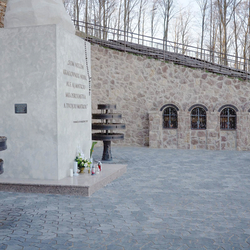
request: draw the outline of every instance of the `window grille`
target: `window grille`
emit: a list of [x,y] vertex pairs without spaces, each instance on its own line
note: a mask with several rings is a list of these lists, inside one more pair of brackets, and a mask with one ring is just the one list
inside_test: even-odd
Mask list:
[[191,112],[191,129],[206,129],[206,113],[205,109],[204,109],[200,107],[196,107],[198,108],[194,108]]
[[163,128],[172,129],[177,129],[178,125],[178,119],[177,110],[175,108],[171,107],[166,107],[163,111]]
[[236,122],[237,118],[236,111],[233,109],[229,107],[227,107],[222,110],[220,114],[220,129],[229,130],[235,130],[236,128]]

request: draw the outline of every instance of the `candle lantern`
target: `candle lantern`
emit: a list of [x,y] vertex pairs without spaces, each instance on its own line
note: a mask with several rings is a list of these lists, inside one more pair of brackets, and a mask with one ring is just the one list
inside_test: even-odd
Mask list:
[[76,176],[78,175],[77,170],[78,172],[78,162],[74,161],[73,170],[73,175]]

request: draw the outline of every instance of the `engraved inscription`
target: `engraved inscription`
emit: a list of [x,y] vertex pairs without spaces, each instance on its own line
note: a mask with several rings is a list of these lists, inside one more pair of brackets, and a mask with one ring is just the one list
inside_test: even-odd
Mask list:
[[66,86],[69,87],[81,89],[86,89],[86,86],[82,84],[78,84],[74,83],[68,81],[67,83],[66,81]]
[[87,123],[88,121],[89,120],[85,120],[81,121],[73,121],[73,123]]
[[65,93],[66,97],[71,98],[82,99],[86,99],[86,95],[82,94],[71,93],[67,92],[69,93]]
[[[65,97],[68,98],[78,100],[78,102],[83,102],[80,100],[85,100],[87,99],[86,94],[84,94],[86,90],[86,87],[84,83],[82,83],[82,80],[87,80],[85,75],[83,74],[84,70],[84,66],[80,63],[77,63],[71,60],[68,60],[67,65],[67,69],[63,69],[63,74],[70,77],[70,78],[67,79],[66,83],[66,87],[71,88],[67,90],[69,91],[65,93]],[[78,103],[71,103],[71,101],[66,101],[64,104],[64,108],[70,109],[73,110],[81,110],[86,109],[88,108],[88,104]],[[87,120],[82,120],[78,121],[78,120],[73,121],[73,123],[85,123],[90,122]],[[73,90],[74,88],[74,92],[81,92],[79,93],[72,93],[71,90]]]
[[76,67],[80,69],[84,69],[84,66],[82,64],[73,62],[74,61],[68,60],[68,65],[71,66]]
[[64,75],[66,75],[80,79],[85,80],[86,80],[86,76],[75,72],[64,69],[63,72]]
[[74,88],[84,89],[87,87],[85,85],[81,84],[77,84],[73,83],[72,86]]
[[87,106],[89,105],[85,104],[76,104],[68,103],[64,103],[64,108],[77,109],[87,109]]

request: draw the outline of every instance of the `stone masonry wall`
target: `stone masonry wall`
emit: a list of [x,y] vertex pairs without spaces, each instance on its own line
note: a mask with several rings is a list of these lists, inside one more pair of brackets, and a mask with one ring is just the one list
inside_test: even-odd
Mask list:
[[[97,45],[92,45],[92,106],[93,112],[97,112],[97,104],[102,103],[106,103],[117,104],[117,112],[122,113],[123,117],[123,121],[126,125],[125,136],[125,140],[117,143],[123,145],[146,146],[164,148],[197,149],[224,150],[250,150],[250,113],[248,112],[250,108],[250,83],[220,75],[205,72],[204,70],[193,69],[156,60],[104,48]],[[217,111],[224,105],[233,105],[238,109],[237,116],[237,131],[220,131],[220,112]],[[208,109],[207,114],[207,126],[206,130],[191,130],[190,107],[196,104],[204,105]],[[179,107],[178,116],[178,129],[162,129],[162,111],[159,110],[166,104],[171,104]]]

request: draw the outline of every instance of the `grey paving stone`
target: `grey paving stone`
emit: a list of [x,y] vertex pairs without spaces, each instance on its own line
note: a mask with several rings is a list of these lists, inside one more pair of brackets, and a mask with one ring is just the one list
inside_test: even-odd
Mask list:
[[2,243],[1,245],[0,243],[0,250],[6,250],[7,249],[7,245],[6,245]]
[[89,246],[89,244],[82,242],[79,238],[79,241],[78,242],[74,242],[72,249],[87,249]]
[[108,250],[125,250],[125,248],[119,245],[115,244],[109,244],[111,245],[107,245],[106,248]]
[[149,242],[148,242],[144,244],[139,248],[142,250],[147,250],[151,249],[154,244],[155,243]]
[[25,245],[22,250],[38,250],[39,248],[33,246],[29,246],[25,247]]
[[16,245],[9,245],[9,243],[6,249],[9,250],[21,250],[24,248],[22,246]]
[[2,236],[6,237],[12,234],[13,232],[13,230],[7,229],[0,229],[0,238]]
[[[57,249],[81,249],[82,244],[85,249],[106,250],[108,246],[114,249],[136,250],[143,249],[219,249],[250,249],[250,186],[249,182],[250,174],[249,162],[250,152],[224,151],[209,151],[171,150],[113,146],[112,151],[114,161],[128,164],[127,173],[94,194],[90,197],[36,194],[29,194],[0,192],[0,250],[13,247],[18,244],[24,248]],[[94,152],[94,159],[99,160],[102,154],[102,148],[96,148]]]
[[127,244],[123,244],[124,250],[139,250],[142,248],[140,246],[136,245]]

